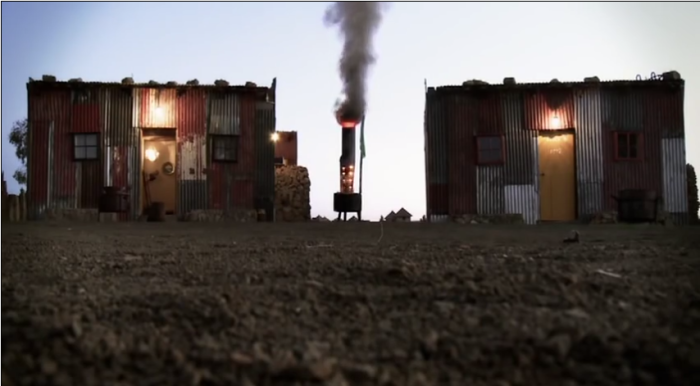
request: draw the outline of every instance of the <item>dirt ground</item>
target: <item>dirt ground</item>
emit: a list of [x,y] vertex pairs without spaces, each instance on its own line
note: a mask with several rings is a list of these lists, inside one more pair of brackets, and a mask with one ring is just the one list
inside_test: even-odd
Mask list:
[[561,243],[573,226],[471,226],[416,224],[309,223],[305,224],[43,224],[27,224],[2,226],[2,384],[15,385],[467,385],[700,385],[700,228],[666,228],[655,226],[580,226],[581,243]]

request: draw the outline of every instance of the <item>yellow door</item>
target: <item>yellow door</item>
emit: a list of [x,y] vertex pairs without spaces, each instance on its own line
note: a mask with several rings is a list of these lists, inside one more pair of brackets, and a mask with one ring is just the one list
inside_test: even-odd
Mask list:
[[574,134],[569,132],[564,133],[553,131],[551,132],[541,132],[538,138],[539,160],[539,180],[540,216],[541,221],[571,221],[576,219],[575,157]]

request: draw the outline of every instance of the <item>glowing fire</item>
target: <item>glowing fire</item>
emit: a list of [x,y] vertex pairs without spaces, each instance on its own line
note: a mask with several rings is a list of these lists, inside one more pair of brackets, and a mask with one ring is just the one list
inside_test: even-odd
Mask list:
[[336,118],[339,125],[344,128],[352,128],[356,127],[360,120],[359,119],[355,119],[344,117],[342,117],[341,113],[339,110],[336,114]]

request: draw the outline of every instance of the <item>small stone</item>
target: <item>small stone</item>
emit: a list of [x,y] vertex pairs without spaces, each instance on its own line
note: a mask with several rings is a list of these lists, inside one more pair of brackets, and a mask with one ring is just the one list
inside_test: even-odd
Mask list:
[[377,372],[376,368],[370,365],[357,364],[351,363],[346,363],[341,366],[343,374],[347,377],[350,382],[355,383],[359,383],[368,382],[376,376]]
[[58,369],[58,366],[56,362],[52,360],[47,358],[43,358],[41,361],[41,372],[47,375],[52,375],[56,373]]
[[564,359],[568,354],[572,345],[572,340],[568,335],[564,334],[558,334],[553,336],[548,339],[546,344],[548,348],[554,352],[559,359]]
[[237,365],[242,366],[248,366],[254,363],[254,358],[249,355],[236,351],[237,352],[233,352],[230,356],[231,360]]
[[582,319],[587,319],[590,317],[588,313],[579,308],[576,308],[565,311],[565,314],[572,317]]
[[337,361],[332,358],[326,358],[310,365],[308,369],[313,379],[320,381],[324,381],[331,378],[335,372]]

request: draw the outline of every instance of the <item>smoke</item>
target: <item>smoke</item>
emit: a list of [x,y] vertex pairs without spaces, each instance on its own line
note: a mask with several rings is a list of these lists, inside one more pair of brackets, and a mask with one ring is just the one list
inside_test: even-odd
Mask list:
[[378,2],[335,2],[326,10],[324,21],[329,26],[337,26],[344,41],[342,53],[339,64],[339,70],[343,85],[343,91],[345,98],[340,104],[338,111],[343,118],[359,119],[365,113],[366,105],[366,80],[369,68],[376,60],[373,51],[372,39],[381,21],[383,4]]

